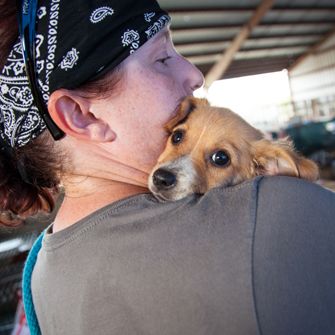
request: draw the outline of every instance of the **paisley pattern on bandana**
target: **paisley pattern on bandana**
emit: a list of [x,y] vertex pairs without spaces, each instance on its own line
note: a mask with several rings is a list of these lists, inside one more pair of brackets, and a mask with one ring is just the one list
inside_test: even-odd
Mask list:
[[138,32],[134,30],[127,30],[122,36],[122,45],[125,47],[130,47],[130,54],[132,54],[137,48],[138,50],[139,44],[140,36]]
[[47,14],[46,9],[46,7],[42,7],[37,11],[37,15],[38,19],[40,19]]
[[145,21],[150,22],[151,22],[151,20],[155,15],[155,13],[145,13],[144,15]]
[[39,114],[37,109],[33,104],[33,98],[25,72],[21,43],[17,42],[14,46],[9,56],[6,64],[0,76],[0,136],[3,141],[12,147],[19,147],[28,143],[30,139],[37,137],[45,128],[44,122]]
[[[47,105],[51,93],[60,88],[71,89],[77,88],[88,80],[93,80],[113,69],[127,57],[133,53],[149,39],[154,36],[170,22],[170,17],[159,6],[155,0],[93,0],[89,2],[85,1],[85,10],[78,11],[77,8],[81,8],[84,0],[39,0],[40,7],[37,11],[35,45],[37,80],[44,101]],[[37,108],[34,104],[33,98],[26,75],[21,45],[19,38],[12,50],[0,75],[0,142],[13,147],[21,147],[42,133],[47,128]]]
[[79,53],[75,48],[71,48],[73,49],[67,53],[64,57],[61,63],[60,62],[60,67],[66,71],[68,70],[66,69],[70,69],[74,67],[79,58]]
[[93,23],[97,23],[103,20],[109,15],[111,15],[110,16],[114,14],[114,10],[112,8],[108,7],[101,7],[97,9],[95,9],[90,18],[90,21]]
[[146,34],[148,39],[152,38],[154,36],[161,30],[169,23],[170,19],[167,15],[163,15],[151,26],[145,31]]

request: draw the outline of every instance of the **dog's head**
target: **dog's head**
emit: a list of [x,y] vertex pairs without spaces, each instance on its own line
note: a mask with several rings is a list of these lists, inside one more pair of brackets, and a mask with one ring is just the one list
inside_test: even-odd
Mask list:
[[318,178],[318,168],[313,162],[302,157],[295,153],[289,140],[273,142],[264,139],[264,135],[236,114],[228,109],[215,107],[211,107],[205,99],[197,99],[189,96],[182,102],[176,116],[167,123],[166,128],[171,134],[166,146],[149,178],[149,188],[156,197],[162,200],[176,200],[184,197],[192,193],[204,193],[212,187],[234,185],[258,175],[288,175],[313,180]]

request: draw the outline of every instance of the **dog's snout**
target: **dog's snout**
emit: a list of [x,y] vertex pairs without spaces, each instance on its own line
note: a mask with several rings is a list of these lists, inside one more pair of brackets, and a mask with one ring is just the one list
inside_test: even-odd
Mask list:
[[176,185],[177,179],[175,174],[168,170],[160,168],[161,169],[156,170],[153,175],[153,182],[156,187],[160,189],[168,189]]

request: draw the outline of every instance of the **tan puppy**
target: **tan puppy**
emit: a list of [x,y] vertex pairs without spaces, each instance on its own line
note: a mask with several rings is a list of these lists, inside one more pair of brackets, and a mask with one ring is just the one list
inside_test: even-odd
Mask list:
[[209,106],[208,100],[189,97],[182,102],[176,116],[165,127],[171,133],[166,146],[149,178],[149,188],[158,199],[165,200],[175,200],[180,199],[192,193],[204,193],[215,186],[231,186],[259,175],[287,175],[314,181],[318,178],[318,167],[314,162],[302,157],[295,152],[290,141],[286,139],[281,141],[270,141],[264,138],[264,134],[257,130],[236,114],[228,109]]

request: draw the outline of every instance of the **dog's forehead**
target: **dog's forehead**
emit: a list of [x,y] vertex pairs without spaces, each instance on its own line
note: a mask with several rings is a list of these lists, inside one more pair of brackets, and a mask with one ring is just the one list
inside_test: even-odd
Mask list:
[[207,106],[202,106],[194,109],[183,123],[188,131],[199,133],[199,131],[208,133],[217,136],[219,135],[233,137],[242,137],[248,140],[256,140],[263,137],[262,133],[248,123],[240,116],[227,108]]
[[194,110],[188,117],[185,121],[186,124],[193,125],[197,123],[201,125],[206,126],[210,125],[212,127],[230,127],[234,126],[238,124],[240,128],[244,126],[249,127],[251,126],[246,123],[243,119],[229,109],[224,108],[206,107],[208,108],[201,107],[203,108],[195,108]]

